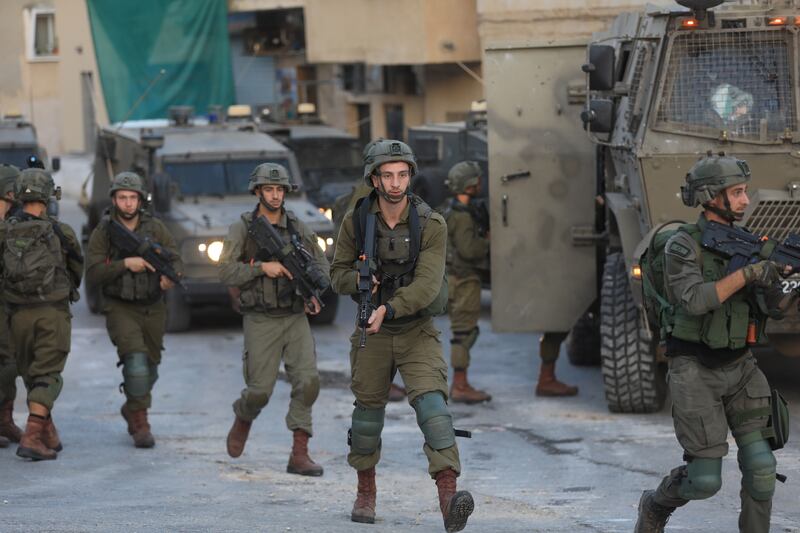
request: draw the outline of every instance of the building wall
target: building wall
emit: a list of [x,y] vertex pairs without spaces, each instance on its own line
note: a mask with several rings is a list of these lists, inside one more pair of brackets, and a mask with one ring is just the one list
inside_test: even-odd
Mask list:
[[[425,84],[424,119],[422,123],[451,121],[455,119],[461,120],[469,110],[472,102],[484,98],[483,85],[457,65],[447,64],[443,65],[427,65],[424,72]],[[481,76],[481,68],[479,62],[465,65],[477,75]]]

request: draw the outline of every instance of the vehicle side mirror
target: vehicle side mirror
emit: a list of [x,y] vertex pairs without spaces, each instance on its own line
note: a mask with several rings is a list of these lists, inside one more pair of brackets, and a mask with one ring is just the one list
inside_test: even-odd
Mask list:
[[599,133],[611,133],[613,126],[613,118],[614,104],[612,100],[606,99],[594,99],[589,102],[589,109],[585,110],[581,113],[581,119],[585,126],[590,132]]
[[613,90],[614,84],[615,52],[613,47],[608,45],[591,45],[589,48],[589,62],[582,66],[582,70],[589,75],[589,89],[597,91]]
[[51,160],[51,167],[53,172],[58,172],[61,168],[61,164],[60,157],[54,156]]

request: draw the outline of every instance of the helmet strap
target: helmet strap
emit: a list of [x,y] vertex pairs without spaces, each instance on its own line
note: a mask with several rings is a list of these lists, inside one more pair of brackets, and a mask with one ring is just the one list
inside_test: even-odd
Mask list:
[[742,220],[743,218],[743,213],[737,213],[733,211],[728,197],[727,190],[721,192],[725,208],[722,209],[710,203],[703,204],[703,207],[716,214],[731,223]]
[[385,200],[390,203],[397,204],[402,202],[404,196],[410,196],[410,192],[408,191],[402,196],[397,199],[393,198],[387,193],[383,184],[379,177],[378,181],[379,185],[378,186],[378,194]]
[[259,194],[259,203],[268,211],[273,213],[281,210],[283,206],[283,202],[278,208],[274,207],[262,198],[264,197]]

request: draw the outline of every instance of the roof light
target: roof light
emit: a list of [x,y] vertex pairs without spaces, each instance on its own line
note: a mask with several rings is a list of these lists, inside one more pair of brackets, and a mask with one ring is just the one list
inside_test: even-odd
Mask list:
[[297,113],[300,115],[311,115],[316,114],[316,104],[309,102],[304,102],[297,105]]
[[470,110],[473,112],[486,112],[487,110],[487,104],[485,100],[476,100],[471,102],[471,105]]
[[227,117],[231,118],[248,118],[252,116],[252,111],[250,105],[241,104],[236,105],[232,105],[228,107]]
[[777,17],[771,17],[767,19],[767,25],[770,26],[782,26],[787,24],[787,17],[783,16],[779,16]]
[[686,18],[681,21],[681,27],[684,29],[693,29],[699,27],[699,22],[697,19],[693,18]]
[[642,279],[642,270],[640,265],[636,264],[634,264],[631,269],[631,275],[634,279],[638,279],[638,280]]

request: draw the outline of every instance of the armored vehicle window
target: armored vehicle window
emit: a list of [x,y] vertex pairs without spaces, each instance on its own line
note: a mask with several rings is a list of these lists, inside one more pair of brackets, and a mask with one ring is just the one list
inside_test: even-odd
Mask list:
[[4,163],[13,165],[19,168],[27,168],[27,158],[31,155],[36,153],[34,149],[18,148],[13,148],[11,149],[0,149],[0,163]]
[[297,157],[302,170],[304,179],[308,181],[307,186],[320,187],[326,182],[351,182],[359,176],[361,171],[361,149],[357,141],[348,139],[325,139],[318,138],[305,140],[292,140],[291,146]]
[[797,130],[796,112],[793,93],[792,67],[790,63],[791,34],[784,30],[728,30],[674,33],[671,40],[667,69],[663,79],[657,111],[656,128],[716,137],[725,130],[728,137],[761,142],[772,142],[780,138],[786,129]]
[[164,164],[164,170],[177,185],[183,196],[217,196],[249,194],[248,185],[250,174],[257,165],[266,162],[278,163],[289,168],[287,159],[271,159],[269,160],[239,160],[223,162],[216,161],[194,162],[173,162]]

